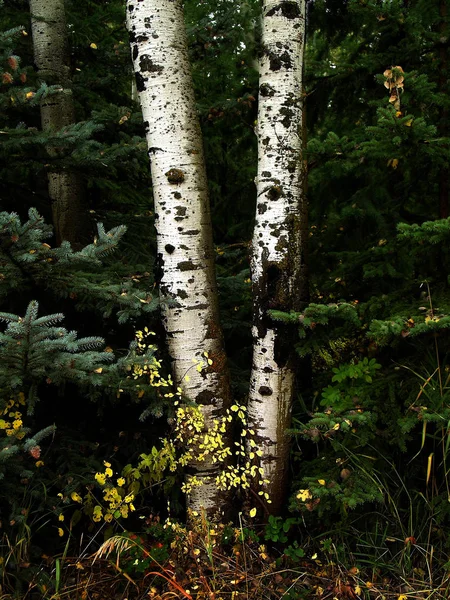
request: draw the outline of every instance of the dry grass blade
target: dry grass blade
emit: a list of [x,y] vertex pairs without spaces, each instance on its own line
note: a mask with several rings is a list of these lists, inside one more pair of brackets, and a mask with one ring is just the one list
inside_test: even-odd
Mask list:
[[117,561],[119,558],[121,553],[129,549],[132,545],[132,541],[129,539],[119,535],[115,535],[110,538],[103,543],[98,550],[94,553],[94,557],[93,562],[99,558],[103,557],[108,558],[112,552],[117,552]]

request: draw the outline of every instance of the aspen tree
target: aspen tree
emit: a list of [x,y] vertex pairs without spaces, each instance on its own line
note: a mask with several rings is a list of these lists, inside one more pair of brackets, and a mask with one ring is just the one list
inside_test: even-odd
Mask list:
[[[71,86],[69,53],[64,0],[30,0],[30,6],[33,42],[34,58],[39,77],[49,85],[57,85],[59,90],[44,97],[40,106],[42,127],[45,132],[57,132],[75,122],[73,97]],[[48,188],[52,207],[53,223],[58,244],[65,240],[69,241],[75,248],[81,247],[88,238],[90,233],[86,227],[86,212],[83,183],[79,174],[66,170],[50,170],[48,174]],[[57,156],[59,152],[57,148],[48,148],[50,155]]]
[[[186,37],[182,0],[127,0],[127,23],[130,35],[131,50],[140,103],[142,108],[150,161],[156,220],[158,261],[160,276],[160,292],[163,302],[163,317],[175,377],[187,398],[199,405],[205,417],[206,431],[229,404],[229,384],[218,313],[217,292],[214,269],[214,255],[207,183],[200,126],[196,111]],[[226,504],[224,493],[218,490],[215,481],[221,466],[211,461],[188,465],[187,483],[197,480],[203,484],[193,489],[188,498],[188,506],[195,510],[205,509],[209,516],[218,515]],[[193,361],[207,363],[206,369],[197,369]]]
[[267,491],[272,501],[269,510],[275,513],[279,511],[285,497],[289,451],[289,439],[285,432],[290,424],[296,377],[296,358],[293,338],[289,330],[271,319],[269,311],[275,309],[284,311],[299,310],[305,291],[305,259],[304,252],[307,229],[305,187],[306,169],[302,159],[303,115],[302,80],[305,32],[305,0],[262,0],[263,16],[262,48],[259,67],[258,148],[257,202],[251,261],[254,310],[253,337],[253,360],[248,407],[249,421],[256,435],[258,445],[263,454],[261,458],[264,479],[268,480]]

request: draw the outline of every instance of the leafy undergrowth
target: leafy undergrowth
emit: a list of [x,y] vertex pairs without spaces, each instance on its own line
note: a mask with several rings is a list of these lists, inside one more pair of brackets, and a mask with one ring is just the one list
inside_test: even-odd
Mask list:
[[298,600],[306,599],[331,600],[443,600],[450,597],[450,574],[441,576],[439,581],[432,582],[432,573],[417,568],[408,580],[398,572],[384,573],[372,566],[363,572],[354,564],[338,564],[324,548],[317,554],[312,543],[310,547],[300,547],[297,542],[282,546],[268,539],[267,530],[225,525],[213,525],[200,518],[188,528],[175,523],[161,524],[158,519],[149,519],[144,534],[126,533],[110,537],[92,555],[75,558],[45,558],[44,562],[34,573],[20,595],[10,586],[5,578],[0,585],[0,600],[54,600],[66,598],[72,600],[141,600],[145,599],[226,600]]

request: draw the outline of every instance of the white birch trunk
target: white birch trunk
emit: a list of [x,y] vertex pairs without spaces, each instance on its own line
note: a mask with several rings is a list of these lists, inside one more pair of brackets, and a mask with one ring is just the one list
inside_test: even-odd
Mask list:
[[[30,7],[34,53],[34,58],[39,77],[49,85],[60,85],[60,91],[45,98],[41,104],[41,122],[44,131],[56,131],[74,123],[74,109],[69,66],[69,53],[65,14],[64,0],[30,0]],[[86,214],[83,185],[79,175],[69,171],[50,171],[48,175],[49,196],[52,203],[53,222],[58,245],[65,239],[75,247],[80,247],[87,239],[89,231],[86,225]],[[58,148],[48,148],[50,155],[58,156]]]
[[263,454],[260,459],[272,503],[268,508],[270,512],[278,513],[285,498],[289,452],[289,440],[285,432],[290,425],[296,376],[296,358],[293,346],[294,340],[289,330],[270,319],[267,311],[274,309],[285,311],[298,310],[304,282],[304,242],[307,234],[304,162],[302,158],[302,125],[303,113],[302,80],[305,28],[305,0],[263,0],[263,33],[260,72],[258,116],[258,160],[256,220],[252,248],[252,279],[254,306],[254,320],[253,331],[254,347],[248,411],[250,424],[255,431],[257,442]]
[[[207,183],[200,126],[196,111],[187,46],[182,0],[127,0],[127,21],[130,37],[132,56],[148,144],[154,195],[161,297],[175,300],[176,304],[168,303],[163,305],[163,315],[175,377],[187,397],[201,406],[206,419],[207,429],[229,402],[229,387],[221,331],[218,324],[217,294],[214,271],[214,258]],[[190,472],[204,483],[189,496],[188,507],[198,511],[202,506],[210,517],[216,515],[224,508],[224,494],[217,489],[214,479],[221,467],[211,462],[190,464]],[[205,351],[214,363],[200,374],[193,366],[193,359],[203,360]],[[189,382],[184,380],[186,373],[190,378]]]

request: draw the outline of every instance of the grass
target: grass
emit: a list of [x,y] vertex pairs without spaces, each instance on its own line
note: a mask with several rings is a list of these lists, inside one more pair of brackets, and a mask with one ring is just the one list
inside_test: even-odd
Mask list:
[[[21,592],[14,588],[14,579],[3,578],[0,589],[0,600],[165,600],[179,599],[192,600],[445,600],[450,597],[450,574],[447,569],[434,570],[433,547],[420,546],[416,541],[393,540],[389,542],[384,530],[351,543],[357,550],[351,554],[343,544],[332,539],[310,540],[302,547],[305,555],[294,560],[286,555],[281,546],[264,544],[264,530],[211,524],[201,517],[188,528],[175,523],[159,526],[159,533],[166,537],[163,544],[156,537],[131,534],[115,535],[106,540],[92,555],[45,557],[41,565],[29,571],[30,575]],[[20,565],[15,578],[20,576]]]

